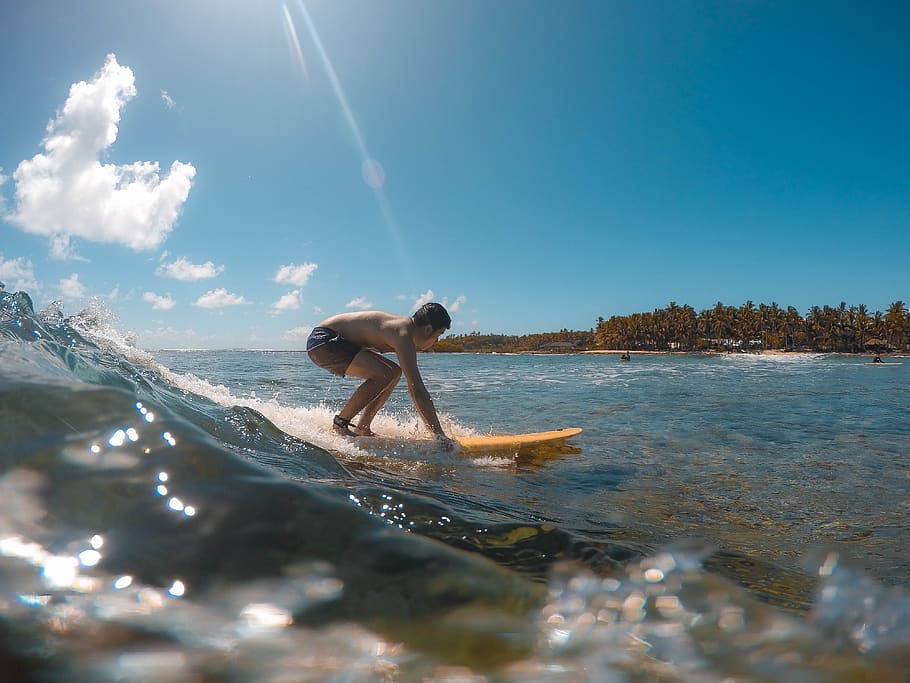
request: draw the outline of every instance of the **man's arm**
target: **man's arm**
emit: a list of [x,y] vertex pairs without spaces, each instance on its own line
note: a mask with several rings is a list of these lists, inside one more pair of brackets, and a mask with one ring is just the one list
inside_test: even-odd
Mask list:
[[437,436],[445,436],[434,405],[422,379],[417,363],[417,357],[416,349],[410,335],[402,335],[397,340],[395,351],[403,373],[406,379],[409,391],[416,409],[430,430]]

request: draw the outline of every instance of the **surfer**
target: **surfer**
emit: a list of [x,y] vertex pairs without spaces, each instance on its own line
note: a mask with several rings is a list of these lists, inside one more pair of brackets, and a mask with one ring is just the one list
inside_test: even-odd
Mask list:
[[883,362],[880,356],[881,355],[875,355],[872,362],[875,363],[881,363]]
[[[333,429],[340,434],[350,436],[372,436],[371,423],[377,413],[388,400],[403,373],[414,405],[426,425],[445,449],[453,449],[456,444],[445,435],[432,400],[420,374],[417,363],[417,351],[427,351],[451,325],[451,317],[440,303],[426,303],[410,317],[379,311],[343,313],[329,317],[313,329],[307,341],[308,356],[318,366],[337,376],[355,376],[365,380],[355,391],[344,407],[333,419]],[[381,354],[396,353],[398,364]],[[359,425],[351,422],[360,413]]]

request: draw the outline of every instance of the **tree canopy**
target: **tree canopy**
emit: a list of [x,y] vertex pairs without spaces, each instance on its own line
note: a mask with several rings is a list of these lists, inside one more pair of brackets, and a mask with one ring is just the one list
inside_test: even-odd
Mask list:
[[477,332],[448,336],[437,343],[435,350],[445,352],[563,352],[586,350],[704,351],[717,350],[796,350],[826,352],[903,351],[910,348],[910,313],[903,301],[895,301],[886,312],[870,312],[865,305],[813,306],[803,318],[792,305],[783,310],[777,303],[755,305],[751,300],[738,307],[718,303],[697,313],[691,306],[670,302],[667,307],[648,312],[599,319],[591,331],[562,331],[524,335],[481,334]]

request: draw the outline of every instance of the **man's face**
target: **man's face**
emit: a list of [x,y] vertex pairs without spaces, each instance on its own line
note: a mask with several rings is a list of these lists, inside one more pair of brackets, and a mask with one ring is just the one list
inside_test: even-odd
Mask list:
[[445,330],[443,329],[433,330],[429,324],[420,330],[419,338],[415,341],[415,345],[418,350],[423,351],[429,350],[438,340]]

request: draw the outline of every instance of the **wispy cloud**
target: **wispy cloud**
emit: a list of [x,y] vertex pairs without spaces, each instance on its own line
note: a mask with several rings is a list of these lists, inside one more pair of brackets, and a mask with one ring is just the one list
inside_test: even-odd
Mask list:
[[120,285],[116,284],[112,290],[106,294],[101,295],[102,300],[111,303],[119,301],[121,296],[120,291]]
[[301,305],[301,294],[300,290],[295,290],[280,297],[276,302],[271,305],[270,309],[273,315],[276,315],[286,311],[299,309]]
[[156,269],[156,274],[167,277],[183,281],[195,281],[214,278],[221,274],[225,270],[223,265],[216,266],[212,261],[208,261],[202,264],[194,264],[184,257],[181,257],[171,262],[162,264]]
[[168,93],[168,92],[162,89],[160,92],[162,101],[168,109],[175,109],[177,105],[175,101]]
[[299,265],[291,264],[281,266],[274,277],[274,282],[281,284],[289,284],[294,286],[303,287],[308,281],[318,267],[316,263],[306,263]]
[[175,306],[176,302],[174,299],[167,295],[159,295],[152,292],[145,292],[143,295],[143,300],[151,304],[154,310],[170,310]]
[[452,302],[448,303],[447,299],[444,299],[442,303],[447,308],[450,313],[456,313],[460,311],[461,307],[465,304],[467,300],[465,296],[461,295]]
[[432,289],[428,289],[426,292],[417,297],[414,303],[413,308],[415,311],[422,306],[427,303],[433,301],[434,297],[434,293]]
[[156,248],[165,240],[175,224],[191,189],[196,170],[191,164],[175,161],[163,177],[157,162],[139,161],[123,165],[103,164],[98,160],[116,141],[122,108],[137,94],[132,70],[119,64],[112,53],[91,82],[81,81],[72,85],[64,105],[48,124],[42,152],[20,163],[12,175],[15,184],[14,205],[7,220],[24,231],[50,238],[52,257],[65,259],[73,256],[72,238],[120,244],[138,251]]
[[312,327],[306,326],[299,326],[301,327],[296,327],[289,330],[284,333],[283,338],[289,340],[305,340],[309,335],[312,330]]
[[[437,299],[432,289],[428,289],[427,291],[417,297],[414,302],[412,309],[415,311],[425,304],[433,301],[437,301],[443,305],[450,313],[455,313],[459,312],[461,308],[467,301],[467,297],[463,295],[458,296],[454,301],[450,302],[447,297],[442,297]],[[405,299],[409,297],[403,295],[399,295],[398,299]]]
[[213,335],[203,335],[191,328],[179,329],[167,326],[160,326],[154,329],[147,329],[140,332],[139,336],[144,348],[187,348],[198,347],[213,339]]
[[208,292],[198,298],[194,305],[201,308],[216,309],[232,306],[246,304],[247,302],[243,296],[229,292],[224,288],[219,288]]
[[367,310],[373,307],[373,303],[363,297],[359,297],[350,301],[346,304],[346,308],[353,309],[363,310]]
[[59,281],[59,289],[63,298],[67,300],[77,300],[85,298],[86,294],[86,287],[80,282],[78,273],[73,273],[72,275]]
[[21,257],[5,260],[0,252],[0,282],[4,283],[8,289],[26,291],[32,293],[40,287],[35,276],[32,261]]

